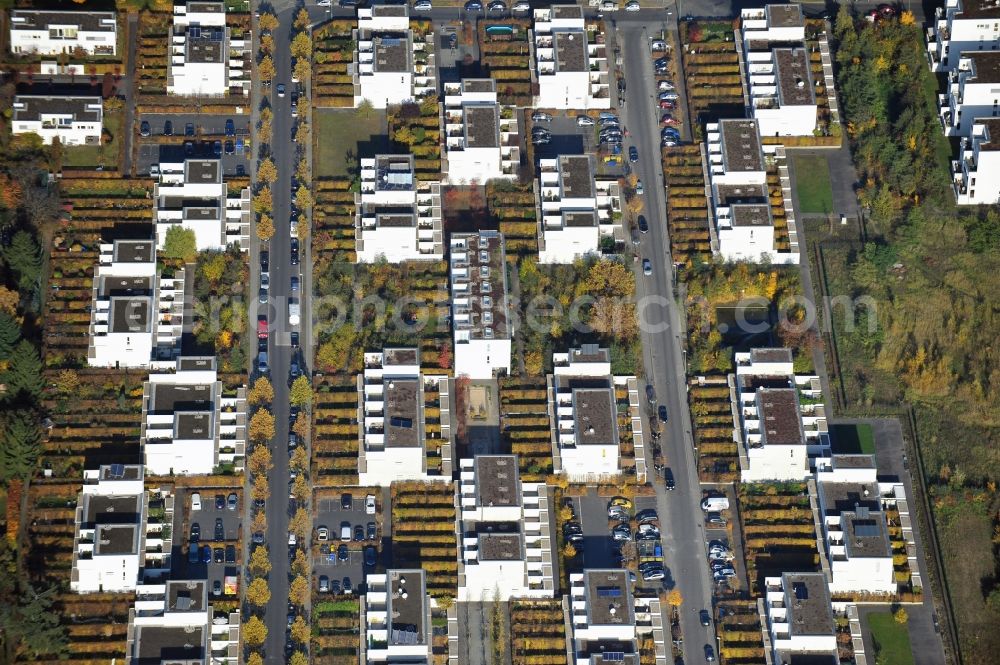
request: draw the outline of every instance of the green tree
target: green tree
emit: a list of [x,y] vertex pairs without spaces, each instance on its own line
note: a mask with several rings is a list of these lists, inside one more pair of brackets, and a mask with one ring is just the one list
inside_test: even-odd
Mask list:
[[0,637],[2,641],[7,663],[13,663],[17,655],[31,659],[52,655],[58,656],[65,653],[67,641],[65,628],[60,621],[60,615],[52,607],[58,590],[54,587],[39,591],[26,582],[16,603],[7,601],[0,606]]
[[21,330],[17,321],[8,313],[4,311],[0,311],[0,361],[9,359],[12,352],[16,344],[21,337]]
[[365,98],[364,97],[356,109],[356,113],[360,118],[369,119],[374,111],[374,107],[372,103],[369,99]]
[[[207,254],[207,256],[202,262],[201,268],[202,274],[207,281],[213,284],[218,283],[224,275],[228,262],[226,254],[222,252],[212,252]],[[206,257],[204,253],[202,257]]]
[[74,369],[66,369],[59,372],[55,381],[55,387],[60,394],[68,396],[76,392],[80,384],[80,380],[78,375]]
[[197,255],[197,244],[195,234],[193,230],[184,228],[179,225],[173,225],[167,231],[164,243],[163,254],[168,258],[180,260],[187,262],[193,262]]
[[22,339],[14,348],[9,358],[10,366],[6,376],[8,395],[25,395],[32,399],[36,399],[40,396],[45,384],[45,380],[42,372],[43,366],[36,348],[29,341]]
[[19,290],[28,291],[34,289],[38,282],[41,272],[41,259],[39,245],[31,234],[22,230],[14,234],[10,245],[3,250],[3,256],[8,265],[17,275]]
[[3,447],[0,451],[0,474],[5,479],[28,477],[35,467],[41,450],[41,435],[37,416],[32,412],[20,410],[12,412],[7,415],[3,431]]
[[301,375],[295,379],[292,385],[289,397],[291,404],[298,406],[310,406],[313,397],[310,379],[306,375]]

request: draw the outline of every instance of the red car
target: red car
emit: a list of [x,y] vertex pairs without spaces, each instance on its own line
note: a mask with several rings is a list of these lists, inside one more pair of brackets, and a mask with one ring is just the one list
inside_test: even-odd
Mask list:
[[665,126],[676,125],[680,125],[681,121],[675,118],[669,114],[664,114],[661,119],[661,124]]
[[675,104],[673,101],[665,100],[661,100],[659,103],[659,108],[662,110],[671,110],[675,109]]
[[258,334],[258,338],[263,339],[267,339],[269,335],[268,324],[267,319],[259,319],[257,329]]

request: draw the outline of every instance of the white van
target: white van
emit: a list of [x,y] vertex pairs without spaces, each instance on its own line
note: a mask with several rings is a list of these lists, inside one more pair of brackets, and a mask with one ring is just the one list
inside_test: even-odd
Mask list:
[[728,497],[722,496],[712,496],[704,499],[701,503],[702,510],[707,512],[714,511],[728,510],[730,506]]
[[196,511],[201,510],[201,498],[200,493],[194,492],[191,496],[191,510]]

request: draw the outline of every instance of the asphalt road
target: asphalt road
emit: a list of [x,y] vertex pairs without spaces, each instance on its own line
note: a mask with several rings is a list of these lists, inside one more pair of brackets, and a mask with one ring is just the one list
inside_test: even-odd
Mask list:
[[628,97],[622,119],[630,129],[640,157],[635,170],[644,184],[645,214],[651,228],[636,248],[639,255],[650,260],[654,271],[651,276],[637,275],[637,295],[645,305],[641,307],[640,318],[647,381],[653,384],[660,403],[667,406],[669,417],[664,427],[661,445],[677,482],[677,491],[667,492],[661,480],[653,480],[657,488],[656,504],[664,529],[664,549],[669,578],[673,580],[684,598],[681,615],[685,663],[704,663],[703,644],[716,644],[711,629],[700,625],[697,614],[699,610],[712,607],[712,584],[705,556],[705,539],[699,502],[701,497],[696,468],[686,396],[679,311],[673,299],[674,277],[666,226],[665,193],[660,157],[658,120],[660,111],[654,106],[656,92],[647,29],[640,21],[618,20],[616,40],[623,50]]

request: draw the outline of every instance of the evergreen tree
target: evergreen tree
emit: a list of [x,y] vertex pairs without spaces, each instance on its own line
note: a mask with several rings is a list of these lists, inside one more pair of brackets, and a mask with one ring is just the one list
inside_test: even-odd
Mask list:
[[0,312],[0,361],[9,359],[14,348],[21,336],[21,330],[16,320],[8,312]]
[[19,288],[23,291],[33,290],[37,285],[41,272],[42,263],[38,244],[31,234],[22,230],[14,234],[10,245],[3,250],[4,259],[13,271],[17,274]]
[[36,399],[40,396],[43,389],[45,380],[42,373],[43,367],[37,350],[29,341],[22,339],[14,348],[10,356],[10,367],[7,373],[6,378],[8,393],[15,396],[26,395],[32,399]]
[[26,582],[17,603],[3,603],[0,607],[0,638],[3,642],[3,646],[6,662],[12,663],[18,654],[26,655],[32,660],[47,655],[61,655],[65,653],[67,641],[65,627],[61,625],[59,615],[52,607],[57,589],[52,587],[40,592]]
[[5,479],[28,477],[35,467],[41,448],[41,434],[36,415],[28,411],[16,411],[7,416],[3,434],[3,446],[0,450],[0,474]]

